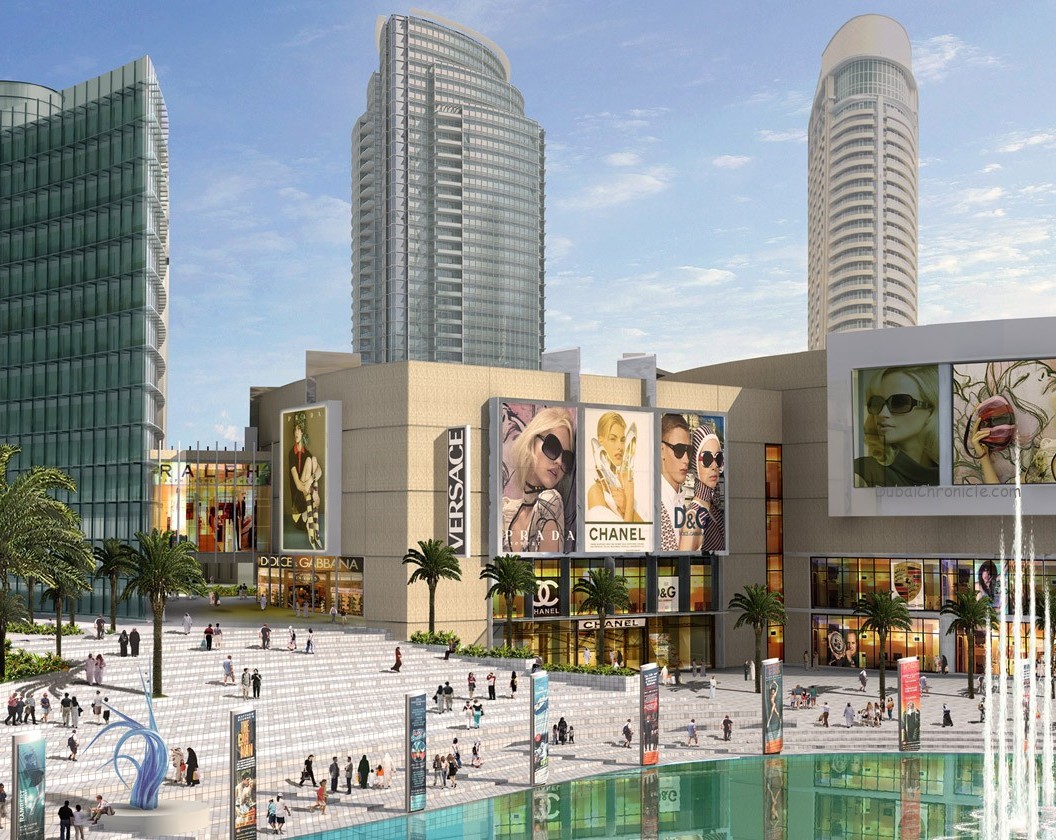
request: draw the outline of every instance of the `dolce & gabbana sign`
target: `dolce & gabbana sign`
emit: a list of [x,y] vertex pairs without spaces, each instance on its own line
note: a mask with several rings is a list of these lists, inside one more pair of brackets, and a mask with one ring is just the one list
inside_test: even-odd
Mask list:
[[295,568],[301,571],[346,571],[362,573],[363,569],[363,557],[303,556],[279,555],[260,555],[258,559],[258,568]]
[[470,515],[470,426],[460,426],[447,429],[447,543],[459,556],[468,557],[472,554],[469,537]]

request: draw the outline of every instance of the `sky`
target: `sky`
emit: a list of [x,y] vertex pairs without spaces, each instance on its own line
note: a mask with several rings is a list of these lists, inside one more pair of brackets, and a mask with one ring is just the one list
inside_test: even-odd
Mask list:
[[[583,372],[613,375],[622,352],[656,353],[659,367],[670,370],[806,349],[806,128],[823,50],[840,26],[856,14],[881,13],[897,19],[909,33],[920,96],[919,323],[1056,315],[1056,50],[1056,3],[808,2],[621,0],[435,0],[424,8],[481,32],[505,50],[529,114],[546,132],[546,348],[581,347]],[[367,0],[95,2],[5,0],[0,76],[61,89],[148,54],[158,71],[170,118],[171,236],[168,426],[169,446],[241,442],[251,386],[280,385],[303,377],[305,349],[351,351],[350,231],[350,131],[365,107],[366,83],[377,66],[375,19],[412,9]]]

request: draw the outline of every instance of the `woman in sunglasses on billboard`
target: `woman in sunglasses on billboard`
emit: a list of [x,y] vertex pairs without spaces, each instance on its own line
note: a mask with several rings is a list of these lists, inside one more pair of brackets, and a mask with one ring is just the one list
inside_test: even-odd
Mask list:
[[522,491],[521,498],[503,497],[503,551],[517,553],[560,553],[566,550],[565,500],[560,488],[569,489],[575,464],[574,435],[569,409],[550,407],[539,410],[512,444],[512,475],[510,481],[519,485]]
[[695,477],[694,496],[687,504],[687,522],[682,533],[681,547],[686,547],[687,536],[690,550],[695,551],[701,550],[709,552],[725,550],[725,519],[720,481],[724,468],[724,455],[721,448],[721,441],[709,425],[703,424],[692,431],[691,445],[694,456],[690,471]]
[[938,399],[938,372],[933,365],[882,369],[875,374],[866,391],[864,402],[864,441],[867,454],[854,460],[855,484],[859,487],[936,486],[939,482],[939,440],[937,419]]

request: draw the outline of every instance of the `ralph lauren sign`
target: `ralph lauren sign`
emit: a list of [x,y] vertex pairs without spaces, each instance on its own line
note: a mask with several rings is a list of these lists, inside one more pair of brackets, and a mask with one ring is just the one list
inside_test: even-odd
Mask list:
[[470,483],[470,426],[451,427],[447,431],[448,447],[447,481],[447,542],[458,556],[468,557],[472,554],[469,535],[471,490]]

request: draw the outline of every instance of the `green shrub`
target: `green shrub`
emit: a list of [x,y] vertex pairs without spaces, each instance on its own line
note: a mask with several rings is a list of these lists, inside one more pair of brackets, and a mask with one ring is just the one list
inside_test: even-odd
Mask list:
[[6,659],[6,680],[11,681],[21,680],[44,674],[51,673],[68,669],[72,665],[68,661],[51,653],[35,654],[19,649],[9,649]]
[[416,644],[450,645],[453,640],[456,646],[460,644],[460,639],[453,631],[443,631],[430,633],[426,631],[419,631],[412,634],[409,641]]
[[627,668],[619,668],[606,665],[593,665],[587,666],[571,664],[547,663],[542,667],[549,672],[576,673],[581,673],[594,675],[627,677],[635,676],[637,672]]
[[[55,636],[55,625],[51,622],[35,623],[19,622],[7,625],[7,633],[11,633],[27,635],[42,635]],[[65,636],[78,635],[82,635],[83,631],[79,626],[75,625],[71,626],[67,623],[62,623],[61,635]]]
[[[208,591],[215,593],[218,597],[237,597],[239,593],[237,584],[231,585],[213,585],[208,587]],[[257,593],[256,587],[249,587],[247,593],[249,597],[254,597]]]
[[534,657],[533,651],[527,647],[511,647],[501,646],[488,648],[482,645],[460,646],[457,651],[458,655],[473,657],[514,658],[524,659]]

